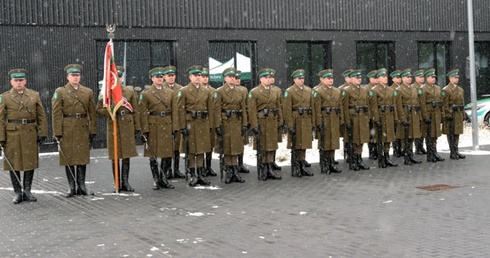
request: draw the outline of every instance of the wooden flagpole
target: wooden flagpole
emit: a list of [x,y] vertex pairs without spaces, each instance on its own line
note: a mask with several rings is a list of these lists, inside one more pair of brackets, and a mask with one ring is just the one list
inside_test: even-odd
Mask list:
[[[120,182],[119,177],[119,168],[118,147],[118,139],[117,120],[116,113],[114,113],[112,117],[113,121],[113,149],[114,167],[114,171],[115,189],[116,193],[119,193],[120,186],[119,183]],[[115,25],[107,25],[106,30],[107,28],[108,36],[111,42],[114,37],[114,34],[116,27]],[[113,52],[113,47],[112,50]]]

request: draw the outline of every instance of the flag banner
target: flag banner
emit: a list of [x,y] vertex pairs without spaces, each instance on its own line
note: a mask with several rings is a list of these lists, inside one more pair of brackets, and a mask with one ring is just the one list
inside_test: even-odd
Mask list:
[[115,113],[122,105],[128,109],[132,112],[133,108],[127,99],[122,96],[121,82],[119,78],[117,73],[116,64],[114,60],[113,49],[113,43],[111,39],[107,44],[106,47],[104,59],[104,76],[103,80],[102,89],[103,107],[107,108],[107,109],[113,121],[116,119]]

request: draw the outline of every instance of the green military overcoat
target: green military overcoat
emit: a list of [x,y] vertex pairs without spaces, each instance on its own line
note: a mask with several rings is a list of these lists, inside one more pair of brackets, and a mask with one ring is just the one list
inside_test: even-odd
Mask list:
[[[343,118],[341,104],[341,94],[339,89],[334,87],[329,87],[321,83],[314,88],[313,98],[314,100],[314,111],[316,127],[323,124],[324,128],[324,145],[323,143],[324,150],[335,150],[340,148],[340,125],[343,124]],[[319,131],[317,136],[319,149],[321,145],[321,140],[320,133]]]
[[[246,87],[242,86],[237,86],[237,88],[241,90],[243,97],[245,100],[246,109],[244,110],[246,122],[246,123],[247,128],[249,124],[248,119],[248,111],[247,102],[248,90]],[[249,135],[247,131],[246,133],[242,135],[242,138],[243,144],[249,144]]]
[[[439,86],[434,84],[431,85],[427,83],[419,88],[423,91],[419,99],[422,110],[422,117],[424,120],[429,119],[431,119],[431,136],[429,137],[438,138],[441,134],[441,125],[444,114],[442,94],[442,90]],[[421,128],[423,137],[427,137],[427,124],[423,121]]]
[[[275,151],[278,147],[278,126],[282,124],[282,112],[281,108],[282,98],[280,89],[271,86],[268,90],[262,85],[260,84],[249,92],[247,104],[248,104],[248,116],[249,122],[252,128],[258,128],[260,124],[260,135],[261,151]],[[263,111],[264,109],[275,110],[277,115],[273,114],[273,111],[269,112],[268,116],[265,116]],[[256,148],[255,141],[254,143],[254,150]]]
[[454,134],[463,134],[464,109],[459,108],[464,106],[464,91],[459,85],[454,85],[450,83],[445,87],[443,89],[444,116],[445,116],[442,133],[448,135],[450,132],[450,121],[446,118],[451,115],[454,120]]
[[179,125],[178,110],[176,96],[173,91],[168,88],[164,87],[158,90],[154,84],[151,87],[140,94],[139,103],[141,123],[141,129],[142,133],[149,133],[148,139],[147,143],[150,149],[145,148],[144,157],[165,158],[173,157],[174,146],[172,143],[173,140],[172,135],[174,131],[178,131],[180,129]]
[[399,120],[398,128],[396,134],[397,139],[405,139],[405,132],[404,127],[401,123],[404,121],[409,121],[409,134],[408,138],[413,139],[421,137],[421,110],[417,111],[417,110],[413,108],[409,112],[408,106],[419,106],[419,94],[422,94],[422,90],[418,90],[407,85],[402,83],[396,90],[396,108],[397,116]]
[[[353,144],[360,144],[369,142],[370,135],[369,122],[370,118],[377,120],[379,120],[375,102],[370,101],[374,96],[373,92],[364,88],[351,85],[341,92],[341,99],[344,122],[347,124],[351,124],[353,129]],[[364,107],[358,113],[355,109],[355,107]]]
[[[293,85],[284,91],[283,111],[283,115],[286,127],[291,128],[295,127],[296,145],[294,148],[298,150],[312,149],[312,129],[314,125],[313,106],[313,97],[311,88],[304,85],[302,89],[295,85]],[[289,149],[293,148],[292,141],[292,137],[290,133],[288,133],[288,141],[287,148]],[[298,108],[310,110],[310,114],[304,112],[301,116],[298,111]]]
[[[378,84],[372,88],[376,100],[378,113],[383,129],[382,128],[383,135],[382,142],[385,143],[394,142],[396,138],[395,137],[395,121],[397,121],[397,114],[395,109],[396,107],[396,101],[395,90],[388,86],[384,86],[380,84]],[[378,127],[374,126],[375,131],[374,134],[374,139],[376,143],[378,139]]]
[[[28,89],[24,89],[22,95],[13,89],[0,95],[0,141],[6,141],[5,154],[11,163],[15,171],[28,171],[38,168],[38,154],[37,136],[47,137],[47,123],[44,109],[38,92]],[[5,159],[4,159],[4,170],[12,170]]]
[[[164,82],[163,87],[166,87],[170,89],[174,92],[174,95],[176,98],[177,94],[183,86],[177,83],[174,83],[172,87],[166,82]],[[175,151],[179,151],[180,145],[182,140],[181,138],[181,134],[179,133],[177,133],[174,137],[173,150]]]
[[62,136],[61,147],[64,157],[60,152],[59,163],[62,166],[86,165],[90,163],[90,149],[89,134],[97,134],[97,126],[94,97],[93,91],[85,86],[79,85],[77,90],[69,83],[64,86],[57,88],[52,98],[52,123],[54,136]]
[[[136,98],[136,94],[133,89],[123,86],[121,87],[123,97],[130,103],[133,110],[132,113],[126,106],[121,106],[116,113],[118,138],[117,136],[118,150],[118,159],[128,158],[138,156],[138,153],[136,149],[135,135],[135,131],[141,131],[140,120],[140,115],[138,101]],[[99,95],[99,99],[96,110],[97,114],[107,118],[107,126],[106,130],[107,134],[107,146],[109,157],[112,161],[114,158],[114,126],[113,121],[106,107],[103,107],[103,101]]]

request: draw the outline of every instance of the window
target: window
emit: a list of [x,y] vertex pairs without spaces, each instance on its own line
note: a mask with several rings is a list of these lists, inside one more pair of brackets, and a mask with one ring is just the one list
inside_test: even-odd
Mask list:
[[418,42],[418,59],[419,69],[428,69],[432,68],[436,69],[437,80],[437,84],[442,87],[446,85],[446,74],[451,67],[450,56],[450,43],[446,42]]
[[319,84],[319,79],[317,75],[318,72],[325,69],[329,69],[332,67],[331,54],[331,42],[287,42],[287,54],[288,56],[287,63],[288,61],[287,72],[289,86],[293,84],[293,80],[290,76],[292,72],[298,69],[304,69],[306,73],[305,80],[305,85],[312,87],[314,87]]
[[[490,94],[490,68],[489,64],[490,54],[490,42],[475,42],[475,52],[476,74],[477,96],[482,98],[482,95],[486,95]],[[467,65],[466,70],[467,78],[469,78],[469,60],[467,60]]]
[[395,47],[394,42],[357,42],[356,47],[357,65],[357,69],[362,69],[362,83],[365,84],[370,83],[366,77],[366,75],[368,72],[382,68],[386,68],[390,72],[396,69],[395,66]]
[[223,80],[222,73],[226,68],[233,67],[242,72],[241,80],[241,84],[250,90],[258,84],[254,75],[256,72],[256,43],[249,41],[237,41],[233,42],[229,41],[213,41],[209,43],[209,62],[210,78],[209,83],[216,88],[222,86],[224,82]]
[[[148,75],[148,71],[154,67],[161,66],[176,65],[174,50],[174,43],[169,41],[114,41],[114,53],[115,61],[118,66],[125,66],[125,85],[139,86],[143,89],[145,85],[151,84]],[[103,55],[97,55],[97,77],[101,81],[103,77]],[[107,41],[97,41],[97,53],[104,53]]]

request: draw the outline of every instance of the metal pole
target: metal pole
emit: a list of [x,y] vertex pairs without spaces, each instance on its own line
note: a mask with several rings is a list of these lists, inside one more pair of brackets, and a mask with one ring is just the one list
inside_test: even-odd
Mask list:
[[473,0],[468,0],[467,4],[468,14],[468,33],[469,47],[470,69],[470,85],[471,99],[471,103],[473,103],[471,112],[472,116],[472,124],[473,150],[479,150],[478,133],[478,125],[477,114],[476,107],[477,109],[476,79],[475,63],[474,50],[474,38],[473,15]]

